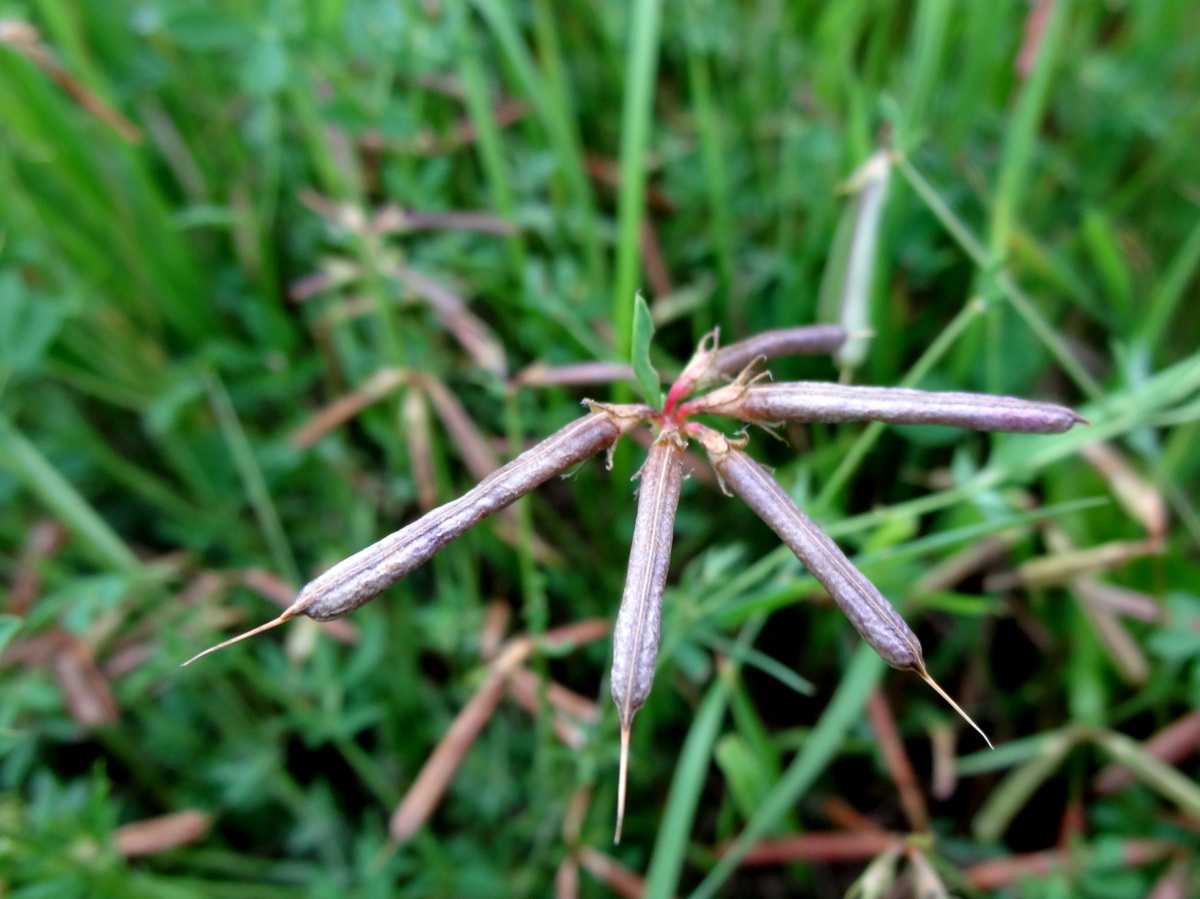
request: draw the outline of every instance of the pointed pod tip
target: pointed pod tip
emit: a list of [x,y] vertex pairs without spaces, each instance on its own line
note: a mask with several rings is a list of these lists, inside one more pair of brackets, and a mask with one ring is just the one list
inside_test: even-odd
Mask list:
[[201,658],[231,645],[268,630],[272,629],[293,617],[297,614],[292,606],[276,618],[245,632],[208,648],[182,663],[180,667],[186,667]]
[[915,669],[921,678],[931,687],[984,739],[990,749],[996,749],[986,734],[973,720],[928,673],[922,666]]
[[621,746],[620,751],[618,790],[616,823],[613,841],[616,846],[621,840],[625,810],[628,760],[630,736],[630,726],[622,723],[620,735]]

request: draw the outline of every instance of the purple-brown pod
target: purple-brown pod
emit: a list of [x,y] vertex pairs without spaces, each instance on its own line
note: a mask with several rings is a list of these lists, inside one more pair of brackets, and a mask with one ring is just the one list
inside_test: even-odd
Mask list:
[[621,729],[621,749],[618,794],[618,814],[614,842],[619,842],[623,820],[630,730],[634,716],[644,703],[651,689],[660,642],[662,601],[670,560],[674,523],[684,471],[683,463],[686,441],[677,430],[666,430],[655,440],[639,473],[638,503],[626,582],[614,630],[611,692],[618,709]]

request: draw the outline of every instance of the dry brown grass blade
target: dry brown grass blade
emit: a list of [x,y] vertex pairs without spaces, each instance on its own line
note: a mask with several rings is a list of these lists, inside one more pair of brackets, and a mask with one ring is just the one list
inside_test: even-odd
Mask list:
[[1166,534],[1169,522],[1166,502],[1160,491],[1151,483],[1140,475],[1121,452],[1109,443],[1095,443],[1082,446],[1079,454],[1105,479],[1121,507],[1145,528],[1150,539],[1162,539]]
[[[1104,604],[1099,582],[1091,577],[1082,575],[1070,579],[1070,587],[1081,610],[1091,623],[1113,663],[1127,682],[1136,685],[1144,684],[1150,676],[1150,663],[1135,640],[1131,636],[1113,610]],[[1053,523],[1045,525],[1046,543],[1054,554],[1069,555],[1075,548],[1065,531]]]
[[212,822],[212,816],[200,811],[190,809],[132,823],[118,828],[113,835],[114,845],[118,853],[126,858],[150,855],[196,842],[206,837]]
[[606,362],[589,362],[560,366],[549,366],[539,361],[531,364],[516,374],[511,382],[515,386],[529,386],[533,387],[554,386],[587,386],[606,385],[616,382],[637,380],[630,364]]
[[418,376],[418,382],[425,391],[438,418],[470,472],[477,479],[482,480],[498,468],[501,464],[483,434],[462,405],[443,382],[429,374],[423,373]]
[[579,865],[574,856],[570,855],[563,859],[556,870],[555,879],[555,899],[578,899],[580,882],[579,873]]
[[957,736],[954,729],[940,723],[931,724],[928,731],[930,739],[932,759],[931,796],[940,801],[945,801],[953,795],[957,787],[958,777],[956,762],[956,752]]
[[14,574],[10,582],[9,597],[6,612],[13,615],[22,616],[31,608],[41,592],[42,577],[38,568],[40,561],[54,556],[66,541],[68,533],[64,525],[56,519],[44,519],[37,522],[30,528],[19,554]]
[[484,620],[479,639],[479,650],[481,658],[485,661],[490,661],[498,654],[512,615],[512,608],[508,603],[500,601],[492,601],[486,606]]
[[924,854],[914,847],[910,845],[905,848],[909,865],[914,896],[924,899],[952,899],[951,894],[936,871],[926,858]]
[[66,701],[69,713],[76,722],[88,729],[117,723],[120,717],[118,705],[106,677],[96,664],[91,648],[79,639],[64,633],[58,649],[51,662],[52,669]]
[[1189,884],[1192,861],[1187,858],[1182,858],[1175,861],[1162,875],[1155,883],[1146,899],[1188,899]]
[[956,553],[930,570],[913,585],[910,595],[921,596],[954,588],[979,572],[992,568],[1007,558],[1012,546],[1021,535],[1021,531],[1014,530],[1003,533],[988,536]]
[[[294,303],[304,302],[333,289],[353,283],[362,277],[362,268],[358,263],[342,257],[332,256],[321,259],[320,271],[297,279],[289,284],[287,291],[288,299]],[[374,308],[373,302],[369,302],[370,308]]]
[[652,220],[647,218],[642,221],[639,233],[640,256],[653,297],[669,297],[675,292],[667,263],[664,255]]
[[600,882],[608,887],[618,896],[628,899],[641,899],[645,894],[645,884],[641,877],[609,856],[589,846],[580,846],[575,854],[579,864]]
[[[848,832],[815,832],[762,840],[749,850],[742,860],[742,866],[753,867],[784,865],[798,862],[819,863],[837,863],[858,862],[874,858],[903,840],[902,835],[881,830],[863,830]],[[723,855],[727,847],[721,847],[716,854]]]
[[1005,590],[1019,587],[1037,589],[1062,585],[1079,576],[1098,573],[1118,568],[1134,560],[1150,555],[1160,554],[1164,549],[1161,541],[1148,539],[1137,541],[1113,541],[1084,549],[1060,553],[1053,553],[1035,558],[1021,565],[1016,571],[987,577],[984,582],[984,590]]
[[839,797],[832,797],[825,800],[822,807],[825,815],[831,823],[840,828],[850,831],[886,832],[884,828],[870,817],[864,814]]
[[[541,711],[541,684],[539,676],[527,668],[521,667],[514,671],[508,681],[509,692],[513,699],[535,718]],[[564,745],[576,750],[583,748],[587,740],[586,734],[576,725],[558,713],[558,709],[547,694],[552,708],[551,726],[555,734]]]
[[487,722],[491,718],[504,694],[510,672],[525,659],[533,649],[533,641],[522,639],[509,645],[492,666],[486,679],[455,718],[450,727],[424,764],[405,796],[390,818],[388,829],[395,844],[403,844],[413,837],[425,824],[439,803],[464,757]]
[[480,367],[503,380],[507,379],[508,366],[504,348],[490,327],[470,311],[465,301],[448,288],[432,278],[408,266],[399,264],[392,267],[392,274],[405,286],[426,300],[434,314]]
[[307,449],[331,431],[350,420],[369,406],[385,397],[410,380],[411,374],[403,369],[384,369],[373,375],[367,382],[336,400],[311,417],[294,432],[290,440],[291,445],[298,449]]
[[409,455],[410,466],[420,508],[425,513],[438,505],[438,498],[433,452],[433,443],[428,408],[423,391],[415,386],[410,386],[401,402],[401,420]]
[[1026,79],[1032,74],[1036,67],[1041,50],[1043,37],[1048,16],[1056,0],[1035,0],[1028,11],[1025,21],[1021,45],[1015,63],[1015,71],[1019,78]]
[[882,692],[877,687],[868,697],[866,709],[868,718],[877,736],[885,764],[899,792],[901,803],[912,831],[924,832],[929,830],[929,818],[928,809],[912,763],[901,739],[890,706]]
[[[465,755],[486,723],[491,718],[504,694],[510,675],[524,662],[538,645],[531,638],[524,636],[509,641],[489,668],[488,676],[460,712],[429,757],[389,821],[389,832],[395,845],[402,844],[418,832],[436,808]],[[592,641],[608,634],[610,625],[606,620],[590,619],[547,631],[541,642],[547,647],[564,648]]]
[[[1068,850],[1046,850],[998,858],[972,865],[963,872],[967,882],[977,890],[996,890],[1004,888],[1027,877],[1043,877],[1055,871],[1070,870],[1081,862]],[[1176,851],[1176,847],[1166,841],[1145,839],[1123,840],[1120,847],[1123,863],[1131,867],[1140,867],[1170,856]]]
[[75,77],[61,65],[42,41],[37,29],[26,22],[15,20],[0,20],[0,43],[7,44],[53,79],[79,106],[114,131],[123,139],[130,143],[141,144],[144,138],[138,127]]
[[1093,598],[1099,604],[1122,616],[1153,623],[1166,624],[1169,616],[1158,598],[1148,593],[1102,582],[1094,582]]
[[1114,612],[1103,604],[1100,598],[1097,582],[1090,578],[1076,578],[1072,584],[1072,589],[1085,614],[1095,629],[1114,664],[1127,682],[1136,686],[1144,685],[1150,677],[1150,663],[1137,642]]

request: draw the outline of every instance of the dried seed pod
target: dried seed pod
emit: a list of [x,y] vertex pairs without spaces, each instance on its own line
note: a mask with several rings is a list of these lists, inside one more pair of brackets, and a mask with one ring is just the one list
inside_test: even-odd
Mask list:
[[643,405],[608,405],[589,402],[591,413],[571,423],[501,467],[461,497],[435,509],[413,523],[345,559],[306,585],[293,604],[274,620],[205,651],[189,661],[277,625],[300,614],[322,621],[339,618],[355,610],[417,568],[443,547],[489,515],[499,511],[554,476],[608,448],[655,410]]
[[699,436],[719,476],[779,537],[796,555],[842,610],[865,641],[891,666],[915,672],[934,688],[991,745],[986,735],[934,681],[927,672],[919,642],[913,631],[877,589],[850,561],[835,543],[804,513],[763,467],[712,429],[697,426],[693,432]]
[[[867,355],[869,344],[871,295],[882,216],[888,193],[893,153],[887,150],[878,150],[848,180],[843,189],[857,195],[844,214],[854,223],[849,231],[838,228],[838,243],[829,257],[838,268],[827,272],[822,288],[821,306],[824,315],[834,298],[827,292],[837,288],[837,319],[852,336],[836,351],[835,358],[845,375],[861,366]],[[839,243],[844,233],[846,244]]]
[[689,403],[689,411],[724,415],[752,422],[765,420],[832,423],[867,420],[875,420],[897,424],[936,424],[987,431],[1002,431],[1046,434],[1064,432],[1077,423],[1087,423],[1083,417],[1061,405],[1004,396],[956,392],[934,392],[910,389],[849,386],[818,382],[753,383],[740,389],[722,388]]
[[716,351],[712,362],[714,370],[732,378],[758,358],[770,359],[794,355],[813,355],[833,352],[847,340],[847,331],[839,325],[814,325],[766,331],[722,348]]
[[624,811],[630,731],[633,718],[648,697],[654,676],[660,638],[662,600],[669,564],[674,522],[683,476],[683,457],[687,443],[677,430],[662,432],[652,446],[639,474],[638,505],[626,583],[615,627],[611,692],[620,714],[621,744],[617,821],[614,842],[620,842]]
[[848,333],[837,325],[815,325],[767,331],[718,350],[719,330],[715,329],[704,336],[693,355],[668,393],[665,409],[668,413],[687,396],[698,390],[730,377],[739,376],[735,384],[743,385],[750,382],[750,367],[760,358],[768,359],[791,355],[826,353],[834,350],[845,342]]

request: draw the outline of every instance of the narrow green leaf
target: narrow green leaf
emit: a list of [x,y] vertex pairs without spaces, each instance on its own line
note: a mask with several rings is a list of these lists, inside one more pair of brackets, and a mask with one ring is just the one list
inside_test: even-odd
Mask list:
[[635,295],[631,340],[631,362],[640,385],[646,402],[658,410],[662,408],[661,381],[650,360],[649,349],[654,331],[653,321],[649,308],[640,292]]
[[708,899],[716,894],[753,846],[806,792],[838,752],[850,728],[860,719],[867,695],[878,682],[883,672],[884,662],[870,647],[862,645],[855,653],[835,694],[799,753],[786,770],[783,777],[762,803],[744,830],[692,895],[693,899]]
[[714,745],[725,717],[730,690],[729,678],[721,677],[713,684],[696,714],[678,759],[647,874],[644,896],[649,897],[667,897],[674,896],[686,854],[696,810],[712,758]]
[[22,623],[22,619],[18,616],[5,614],[0,616],[0,652],[6,647]]
[[0,464],[10,468],[22,478],[31,491],[85,543],[90,551],[115,571],[126,573],[141,572],[141,563],[120,537],[97,511],[77,490],[7,418],[0,416]]
[[623,355],[625,335],[630,333],[626,297],[635,290],[640,269],[639,233],[644,214],[646,186],[646,154],[649,146],[658,61],[663,1],[647,0],[631,6],[623,105],[620,130],[621,140],[619,161],[618,224],[615,303],[613,324],[617,342],[618,357]]
[[1069,728],[1052,735],[1047,735],[1037,755],[1014,770],[995,788],[975,818],[972,829],[977,840],[988,842],[999,839],[1012,821],[1030,799],[1038,788],[1058,770],[1067,754],[1078,742],[1079,737],[1075,729]]
[[1112,756],[1114,761],[1131,769],[1138,779],[1176,804],[1186,813],[1192,815],[1200,815],[1200,788],[1177,769],[1156,758],[1145,750],[1143,746],[1125,735],[1110,731],[1101,731],[1091,736],[1095,743]]

